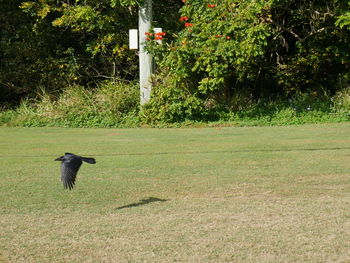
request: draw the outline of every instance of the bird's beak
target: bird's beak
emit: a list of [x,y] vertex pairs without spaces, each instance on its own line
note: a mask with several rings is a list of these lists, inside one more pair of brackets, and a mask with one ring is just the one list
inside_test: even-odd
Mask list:
[[62,157],[64,156],[62,156],[60,157],[55,159],[54,161],[63,161]]

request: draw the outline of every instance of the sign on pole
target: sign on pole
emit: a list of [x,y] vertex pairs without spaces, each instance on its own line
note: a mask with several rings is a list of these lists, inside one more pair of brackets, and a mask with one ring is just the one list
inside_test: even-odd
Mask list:
[[137,50],[139,46],[138,35],[138,30],[136,29],[130,29],[129,32],[129,49],[133,50]]

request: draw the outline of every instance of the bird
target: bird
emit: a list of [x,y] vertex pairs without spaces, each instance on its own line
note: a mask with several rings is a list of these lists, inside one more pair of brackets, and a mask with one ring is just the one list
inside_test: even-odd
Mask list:
[[61,182],[62,182],[65,189],[69,189],[69,190],[73,189],[78,171],[83,161],[88,163],[91,164],[95,164],[96,162],[94,158],[84,157],[80,156],[70,153],[64,153],[66,154],[54,160],[57,161],[61,161]]

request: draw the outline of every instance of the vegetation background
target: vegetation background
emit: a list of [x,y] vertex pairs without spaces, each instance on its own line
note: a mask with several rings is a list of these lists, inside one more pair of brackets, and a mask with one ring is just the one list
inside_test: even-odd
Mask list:
[[137,27],[138,7],[143,1],[133,0],[20,1],[0,0],[0,100],[1,106],[0,123],[8,125],[35,126],[110,127],[150,125],[186,124],[196,122],[227,122],[239,125],[283,124],[328,121],[345,121],[349,119],[350,106],[349,77],[350,1],[346,0],[242,0],[185,0],[153,1],[154,9],[153,25],[162,27],[165,33],[162,46],[156,43],[155,36],[150,32],[147,50],[156,57],[157,71],[153,79],[154,86],[150,103],[140,109],[137,84],[138,76],[138,60],[137,53],[128,49],[128,29]]

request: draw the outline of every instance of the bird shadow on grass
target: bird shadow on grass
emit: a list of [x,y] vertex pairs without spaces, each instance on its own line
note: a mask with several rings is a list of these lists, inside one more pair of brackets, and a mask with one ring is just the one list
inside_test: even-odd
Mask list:
[[146,199],[141,199],[140,201],[136,203],[132,203],[127,205],[121,206],[116,208],[116,210],[120,210],[122,209],[136,207],[149,204],[149,203],[158,202],[163,202],[170,201],[167,199],[162,199],[154,197],[150,197]]

